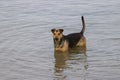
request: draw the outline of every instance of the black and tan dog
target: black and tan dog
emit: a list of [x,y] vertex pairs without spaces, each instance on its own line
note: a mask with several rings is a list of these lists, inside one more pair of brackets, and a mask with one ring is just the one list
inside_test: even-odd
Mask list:
[[82,23],[83,27],[81,31],[78,33],[72,33],[67,35],[63,35],[63,31],[65,30],[61,29],[52,29],[51,31],[53,34],[53,38],[55,51],[60,51],[64,52],[69,50],[70,48],[79,47],[86,49],[86,40],[84,36],[85,27],[85,23],[83,15],[81,18],[82,19]]

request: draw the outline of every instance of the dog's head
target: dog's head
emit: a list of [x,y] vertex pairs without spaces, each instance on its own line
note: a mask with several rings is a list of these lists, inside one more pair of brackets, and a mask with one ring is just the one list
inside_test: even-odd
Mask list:
[[52,35],[53,33],[53,38],[54,40],[59,42],[62,38],[63,36],[63,31],[65,30],[61,29],[51,29]]

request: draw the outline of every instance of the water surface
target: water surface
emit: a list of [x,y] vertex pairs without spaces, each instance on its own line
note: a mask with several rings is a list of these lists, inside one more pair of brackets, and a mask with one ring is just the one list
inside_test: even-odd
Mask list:
[[[102,0],[98,1],[94,0],[61,0],[63,1],[57,0],[0,0],[0,80],[119,80],[120,78],[120,26],[120,0]],[[53,48],[53,43],[51,34],[50,30],[53,28],[64,28],[64,34],[68,34],[74,32],[79,32],[81,29],[81,16],[84,15],[86,22],[86,28],[85,35],[87,39],[87,48],[86,55],[79,53],[75,52],[68,54],[58,54],[54,53]]]

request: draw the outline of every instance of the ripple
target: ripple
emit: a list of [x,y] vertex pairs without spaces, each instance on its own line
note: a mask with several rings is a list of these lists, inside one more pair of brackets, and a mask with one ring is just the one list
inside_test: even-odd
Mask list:
[[[120,5],[118,4],[120,1],[101,1],[89,0],[91,1],[86,0],[80,1],[81,0],[74,1],[70,0],[58,1],[57,0],[51,1],[47,0],[47,1],[43,0],[39,1],[40,0],[17,0],[19,1],[13,0],[0,0],[0,13],[1,11],[0,20],[0,79],[3,80],[59,80],[57,79],[66,80],[88,80],[86,79],[95,80],[99,79],[104,80],[119,80],[120,70],[120,48],[119,43],[120,45],[119,27],[120,23],[119,12],[120,14],[119,7]],[[85,35],[87,39],[87,48],[86,55],[82,54],[78,52],[72,52],[68,55],[62,54],[56,56],[54,55],[53,46],[52,36],[50,30],[52,28],[61,28],[65,29],[65,34],[67,33],[78,32],[81,28],[81,23],[80,19],[81,15],[85,15],[86,24],[86,28]]]

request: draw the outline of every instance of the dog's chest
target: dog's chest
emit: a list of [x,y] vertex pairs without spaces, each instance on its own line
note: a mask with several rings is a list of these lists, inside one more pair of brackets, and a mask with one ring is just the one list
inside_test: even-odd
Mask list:
[[67,51],[68,49],[68,42],[66,40],[60,45],[57,44],[55,48],[56,51]]
[[62,40],[61,41],[55,42],[55,48],[62,48],[64,46],[65,40],[60,39]]

